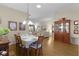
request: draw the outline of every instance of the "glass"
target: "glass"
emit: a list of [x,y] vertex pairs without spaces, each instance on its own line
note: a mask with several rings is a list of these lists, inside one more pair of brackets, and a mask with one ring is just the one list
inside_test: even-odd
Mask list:
[[66,23],[65,26],[65,32],[69,33],[69,23]]
[[63,32],[63,29],[64,27],[62,22],[60,25],[60,31]]

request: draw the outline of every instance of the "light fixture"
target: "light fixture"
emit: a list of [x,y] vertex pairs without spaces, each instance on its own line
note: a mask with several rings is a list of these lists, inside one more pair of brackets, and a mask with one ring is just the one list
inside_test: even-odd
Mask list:
[[37,8],[41,8],[43,6],[39,5],[36,5]]
[[29,12],[29,4],[27,4],[27,17],[25,21],[24,19],[23,23],[25,26],[26,22],[27,19],[27,22],[29,22],[28,19],[29,21],[29,15],[30,17]]
[[35,25],[34,23],[36,30],[39,24],[37,23]]
[[26,23],[26,21],[23,21],[24,26]]
[[33,25],[33,23],[34,22],[30,21],[29,20],[28,25]]

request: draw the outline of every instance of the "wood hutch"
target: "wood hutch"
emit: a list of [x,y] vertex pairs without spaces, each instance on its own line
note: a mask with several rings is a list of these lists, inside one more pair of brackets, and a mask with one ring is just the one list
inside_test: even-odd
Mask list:
[[70,43],[70,20],[69,20],[65,18],[61,18],[60,20],[54,22],[54,39],[62,42],[69,43]]

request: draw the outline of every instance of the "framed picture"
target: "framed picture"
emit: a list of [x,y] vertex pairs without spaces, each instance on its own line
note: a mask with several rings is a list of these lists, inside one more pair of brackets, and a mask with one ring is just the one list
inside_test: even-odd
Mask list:
[[17,22],[13,21],[8,21],[8,26],[11,31],[16,31],[17,29]]
[[78,20],[75,20],[74,23],[74,25],[78,25]]
[[74,30],[74,34],[78,34],[78,30]]
[[74,28],[74,30],[78,30],[78,26],[75,25]]
[[29,25],[29,31],[31,32],[35,31],[35,26],[33,25]]
[[19,30],[25,30],[26,26],[25,28],[25,23],[24,25],[21,21],[19,24]]

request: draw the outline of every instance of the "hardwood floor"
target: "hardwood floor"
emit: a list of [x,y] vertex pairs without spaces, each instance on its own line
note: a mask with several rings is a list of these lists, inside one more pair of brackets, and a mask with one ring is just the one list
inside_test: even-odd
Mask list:
[[[76,45],[68,44],[56,41],[54,41],[54,40],[51,36],[50,38],[44,39],[43,48],[43,56],[78,56],[78,51],[79,53],[78,49],[78,46]],[[11,45],[10,47],[10,51],[9,54],[15,56],[16,55],[15,51],[16,53],[16,49],[15,45]]]
[[56,41],[55,41],[50,37],[49,39],[45,40],[44,41],[43,54],[47,56],[77,56],[78,54],[78,46],[76,45],[68,44]]

